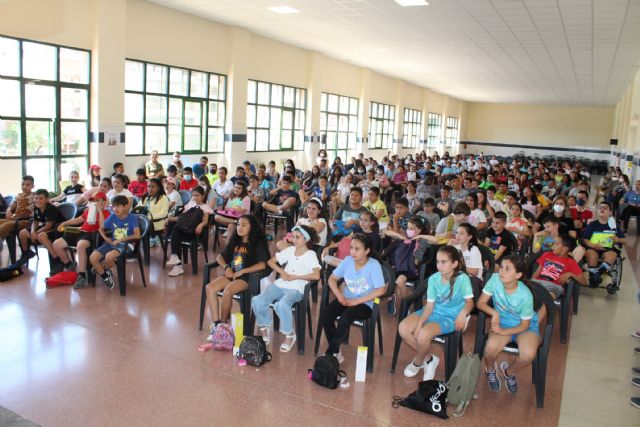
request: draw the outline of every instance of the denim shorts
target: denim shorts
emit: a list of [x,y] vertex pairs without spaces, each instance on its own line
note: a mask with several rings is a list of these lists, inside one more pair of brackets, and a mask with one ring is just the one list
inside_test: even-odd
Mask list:
[[107,244],[105,243],[96,248],[96,251],[100,253],[104,257],[110,252],[114,250],[118,251],[121,254],[126,254],[131,251],[130,245],[125,242],[114,246],[114,245]]

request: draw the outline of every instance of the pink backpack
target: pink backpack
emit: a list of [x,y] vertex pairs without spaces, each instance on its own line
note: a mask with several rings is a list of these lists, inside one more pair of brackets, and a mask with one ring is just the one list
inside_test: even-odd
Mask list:
[[226,350],[231,351],[233,348],[235,336],[233,330],[229,324],[225,323],[219,323],[213,333],[211,344],[213,349],[222,350]]

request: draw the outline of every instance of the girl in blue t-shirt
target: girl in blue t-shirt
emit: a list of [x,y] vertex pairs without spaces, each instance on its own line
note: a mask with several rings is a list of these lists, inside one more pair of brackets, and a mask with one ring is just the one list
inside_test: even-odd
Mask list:
[[432,340],[435,336],[465,329],[467,322],[467,317],[473,308],[473,293],[469,276],[465,273],[464,261],[460,252],[452,246],[443,246],[437,251],[436,262],[438,271],[429,277],[426,295],[426,303],[424,307],[408,316],[399,324],[399,332],[403,339],[416,353],[413,359],[405,368],[404,375],[408,377],[415,377],[422,367],[424,370],[423,381],[433,379],[440,359],[432,353],[429,358]]
[[[528,286],[519,280],[523,277],[525,266],[524,259],[518,255],[510,255],[503,258],[500,264],[499,273],[494,273],[484,288],[477,305],[479,309],[491,317],[491,326],[487,343],[484,352],[485,368],[489,386],[492,391],[497,392],[501,389],[501,383],[497,371],[497,358],[507,344],[513,341],[518,344],[519,353],[511,363],[504,361],[500,363],[500,369],[505,379],[505,384],[509,392],[513,393],[517,392],[516,372],[528,366],[536,356],[540,340],[538,322],[538,316],[534,309],[534,303],[533,296]],[[493,299],[494,309],[488,305],[489,299]]]
[[[323,317],[323,326],[329,345],[326,354],[333,354],[341,364],[345,360],[340,351],[340,345],[346,339],[352,322],[356,320],[365,320],[371,316],[374,299],[383,296],[387,288],[380,263],[373,257],[371,239],[361,233],[352,233],[350,247],[350,255],[343,260],[329,277],[328,283],[331,290],[336,298],[326,307]],[[344,285],[342,289],[337,286],[340,279],[344,279]]]

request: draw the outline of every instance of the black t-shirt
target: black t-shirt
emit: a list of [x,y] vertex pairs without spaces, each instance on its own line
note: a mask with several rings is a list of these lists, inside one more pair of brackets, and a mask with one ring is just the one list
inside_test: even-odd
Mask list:
[[43,211],[36,206],[34,209],[33,217],[38,229],[42,227],[48,222],[52,222],[54,225],[65,221],[65,218],[57,207],[52,204],[48,203]]
[[[559,221],[559,234],[566,235],[571,231],[575,230],[574,222],[572,218],[564,216],[556,219]],[[549,218],[554,216],[553,211],[542,216],[540,220],[537,221],[540,226],[544,226],[544,222]]]
[[68,196],[79,194],[83,194],[83,189],[82,185],[78,184],[74,185],[70,185],[66,187],[63,191],[64,194]]
[[276,201],[278,206],[280,206],[284,204],[288,199],[292,197],[297,199],[298,195],[295,191],[291,190],[292,189],[288,190],[279,189],[277,192],[276,197]]
[[501,233],[496,233],[494,229],[490,228],[486,236],[489,238],[489,247],[495,256],[501,245],[507,247],[502,256],[510,255],[517,246],[517,241],[514,235],[509,231],[505,229]]
[[266,239],[264,239],[254,244],[240,242],[236,245],[227,245],[221,256],[227,262],[234,272],[250,267],[259,262],[265,262],[269,260],[270,255]]

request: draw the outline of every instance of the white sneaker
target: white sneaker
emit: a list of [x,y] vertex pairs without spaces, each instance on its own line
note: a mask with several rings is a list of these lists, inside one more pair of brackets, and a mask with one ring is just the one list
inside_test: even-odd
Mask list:
[[424,366],[424,370],[423,381],[432,380],[435,376],[436,369],[439,363],[439,359],[436,355],[431,355],[432,359],[431,361],[427,363],[425,362],[423,366]]
[[423,363],[418,366],[417,367],[414,363],[414,359],[405,367],[404,372],[404,376],[407,377],[412,377],[416,376],[419,372],[425,365],[424,363]]
[[169,271],[168,275],[171,277],[175,277],[183,274],[184,272],[184,271],[181,265],[176,265]]
[[344,361],[345,360],[344,357],[340,352],[332,354],[335,356],[339,363],[341,365]]
[[173,254],[172,254],[166,263],[167,266],[173,266],[181,264],[181,260],[180,259],[177,255]]

